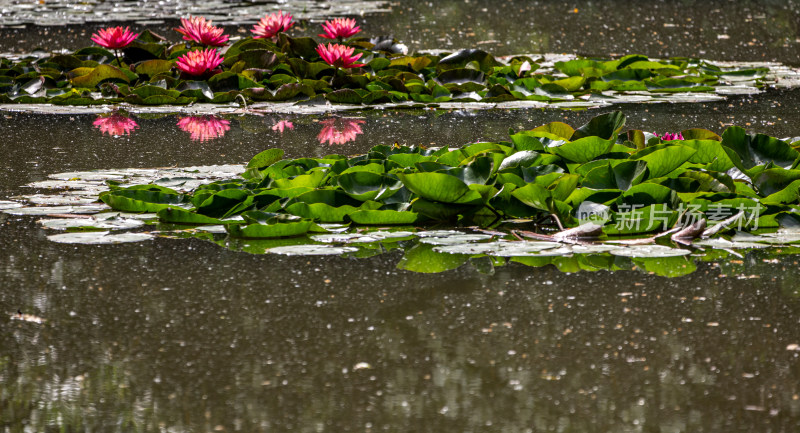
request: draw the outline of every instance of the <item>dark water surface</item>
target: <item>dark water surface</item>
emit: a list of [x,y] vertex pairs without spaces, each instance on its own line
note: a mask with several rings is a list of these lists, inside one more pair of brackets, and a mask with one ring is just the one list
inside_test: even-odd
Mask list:
[[[638,271],[562,273],[553,267],[533,268],[511,262],[487,274],[471,263],[441,274],[420,274],[398,269],[401,251],[368,258],[263,256],[225,250],[205,241],[164,239],[135,244],[93,246],[52,244],[34,218],[0,214],[0,383],[0,426],[6,431],[48,431],[60,426],[70,431],[716,431],[794,431],[800,424],[800,390],[798,256],[773,256],[764,250],[744,253],[737,275],[727,275],[716,262],[703,263],[689,276],[669,279]],[[362,132],[340,147],[318,141],[327,117],[227,116],[230,129],[220,138],[199,142],[177,126],[178,116],[133,116],[139,127],[126,136],[112,137],[93,127],[94,115],[63,116],[5,113],[0,123],[8,148],[0,176],[2,197],[33,192],[19,186],[57,172],[103,168],[183,166],[199,164],[242,163],[262,149],[281,146],[289,156],[359,153],[378,143],[458,145],[481,140],[503,140],[509,129],[531,128],[558,119],[577,126],[598,113],[592,111],[520,110],[467,112],[365,112],[353,114]],[[751,124],[752,130],[780,136],[798,135],[791,108],[800,91],[701,105],[658,104],[624,106],[630,128],[664,131],[679,127],[702,127],[721,132],[721,123]],[[16,310],[46,319],[42,324],[15,319]],[[280,120],[292,120],[294,128],[280,133],[271,127]]]
[[[641,270],[564,273],[552,266],[536,268],[513,262],[487,270],[474,262],[434,275],[398,270],[402,250],[365,258],[255,255],[227,250],[200,239],[157,239],[142,243],[92,246],[51,243],[35,217],[0,214],[0,432],[360,431],[513,432],[800,432],[800,257],[752,249],[736,260],[698,262],[696,272],[670,280]],[[245,163],[260,150],[280,146],[288,157],[356,154],[382,143],[458,146],[477,141],[505,140],[509,129],[529,129],[557,119],[578,127],[600,111],[521,110],[501,111],[371,111],[346,114],[359,128],[344,145],[331,145],[323,133],[330,116],[222,116],[229,124],[223,136],[200,142],[178,127],[179,116],[133,115],[138,128],[115,138],[92,126],[97,116],[0,113],[0,201],[32,190],[20,186],[60,172],[99,169]],[[364,16],[365,31],[392,33],[420,48],[481,46],[500,53],[559,51],[598,54],[686,55],[729,60],[774,60],[798,65],[798,2],[782,2],[441,2],[405,1],[394,6],[394,13]],[[702,104],[621,105],[628,127],[661,133],[695,127],[721,132],[730,123],[778,137],[800,136],[800,92],[792,89]],[[0,30],[0,52],[34,45],[32,34],[46,31],[67,48],[78,40],[63,36],[77,28],[30,27]],[[280,120],[292,121],[293,129],[272,130]]]
[[[480,48],[498,55],[526,53],[567,53],[604,57],[634,53],[655,57],[682,56],[717,60],[774,61],[800,66],[800,0],[650,0],[616,1],[579,0],[568,2],[541,0],[440,0],[399,0],[394,2],[376,1],[352,2],[352,15],[358,18],[365,36],[391,34],[408,45],[411,51],[438,49]],[[230,2],[230,7],[221,9],[217,2],[184,1],[160,2],[155,7],[144,1],[126,1],[116,16],[145,17],[145,24],[134,24],[134,30],[148,28],[176,41],[180,39],[173,28],[180,24],[178,18],[191,14],[207,16],[225,27],[229,34],[248,35],[253,23],[267,12],[281,8],[307,20],[291,30],[291,35],[316,36],[324,18],[344,13],[334,0],[326,17],[324,4],[317,2],[303,10],[304,4],[261,2]],[[52,2],[46,12],[35,15],[21,2],[0,0],[0,8],[4,6],[8,11],[4,22],[18,24],[0,27],[0,52],[28,52],[36,47],[51,50],[65,48],[73,50],[89,45],[91,33],[108,24],[131,24],[114,20],[115,14],[108,12],[107,2],[82,4],[77,13],[67,13],[58,1]],[[389,12],[363,15],[364,11],[389,8]],[[90,21],[80,25],[73,24],[66,18]],[[39,26],[24,23],[47,22],[57,25]],[[88,13],[93,10],[104,11],[99,17]]]
[[690,276],[669,280],[636,272],[564,274],[550,268],[536,269],[513,263],[488,276],[466,267],[434,276],[394,270],[397,255],[363,259],[256,256],[225,251],[207,242],[159,240],[147,243],[97,247],[48,245],[34,224],[14,221],[0,231],[0,242],[22,244],[4,255],[3,306],[34,312],[48,320],[43,325],[2,319],[2,415],[5,431],[49,431],[46,426],[68,426],[68,431],[284,431],[795,431],[800,416],[798,354],[785,348],[798,341],[797,260],[765,265],[759,254],[747,254],[748,267],[758,278],[721,277],[713,265],[706,265]]

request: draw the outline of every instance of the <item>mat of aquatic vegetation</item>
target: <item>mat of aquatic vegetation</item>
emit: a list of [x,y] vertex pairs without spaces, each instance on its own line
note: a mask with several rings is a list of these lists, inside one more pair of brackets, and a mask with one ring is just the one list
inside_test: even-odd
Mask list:
[[758,91],[768,85],[794,83],[797,72],[778,64],[728,64],[687,58],[653,59],[640,55],[630,55],[617,59],[565,58],[552,62],[543,57],[523,55],[500,59],[480,49],[468,49],[455,52],[404,54],[404,46],[396,41],[377,38],[353,38],[347,43],[361,54],[362,68],[342,68],[326,63],[317,52],[318,42],[308,37],[293,38],[283,33],[274,41],[245,37],[220,51],[224,57],[221,70],[209,78],[183,75],[175,65],[177,59],[196,49],[184,42],[174,43],[146,31],[122,51],[122,64],[115,65],[115,54],[101,47],[87,47],[71,53],[39,53],[26,57],[0,58],[0,103],[75,105],[113,104],[126,103],[140,105],[184,105],[199,102],[225,104],[240,100],[250,103],[287,101],[291,102],[353,104],[435,104],[455,102],[495,103],[513,101],[536,103],[562,103],[578,99],[634,101],[660,95],[750,93]]
[[55,194],[31,194],[0,202],[0,209],[11,215],[45,215],[43,227],[66,232],[49,236],[55,242],[98,244],[143,241],[157,237],[200,237],[230,248],[256,253],[372,255],[399,248],[406,249],[403,265],[420,271],[449,269],[449,265],[487,256],[493,265],[510,257],[529,264],[559,263],[563,268],[616,268],[621,261],[652,259],[659,264],[740,254],[734,250],[775,246],[774,252],[797,252],[790,245],[800,240],[800,221],[796,216],[800,183],[798,141],[747,133],[739,127],[730,127],[720,136],[708,130],[688,129],[664,138],[637,129],[620,134],[626,118],[618,111],[598,116],[577,130],[559,121],[510,135],[508,142],[472,144],[458,149],[378,145],[359,157],[332,155],[321,158],[282,159],[282,150],[270,149],[260,153],[245,166],[113,170],[64,173],[27,186]]

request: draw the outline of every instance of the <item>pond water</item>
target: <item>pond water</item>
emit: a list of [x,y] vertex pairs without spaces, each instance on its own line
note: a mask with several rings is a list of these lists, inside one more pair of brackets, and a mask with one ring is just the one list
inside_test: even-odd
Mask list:
[[[259,255],[223,248],[204,239],[161,239],[114,245],[81,245],[53,243],[35,216],[0,215],[0,431],[654,431],[671,432],[760,431],[789,432],[800,428],[800,294],[797,283],[800,255],[789,250],[751,249],[714,260],[697,260],[694,272],[669,279],[645,269],[581,271],[564,266],[531,267],[523,261],[468,260],[436,273],[411,272],[402,266],[407,251],[398,247],[377,255],[313,256]],[[577,126],[600,113],[593,110],[373,110],[332,114],[222,115],[227,123],[213,134],[194,134],[178,125],[186,115],[133,114],[136,126],[116,137],[96,125],[97,114],[21,114],[6,106],[1,114],[0,200],[37,191],[22,186],[58,173],[99,169],[174,167],[244,163],[261,150],[278,146],[290,157],[361,153],[379,143],[457,147],[471,142],[507,139],[508,129],[527,129],[558,120]],[[598,54],[697,55],[715,59],[797,63],[797,2],[649,2],[636,9],[620,2],[561,4],[550,2],[472,2],[405,2],[391,5],[394,11],[363,16],[367,31],[393,33],[425,48],[448,48],[495,39],[505,44],[479,44],[499,53],[561,51]],[[660,133],[694,127],[720,132],[730,123],[778,137],[799,136],[796,108],[800,102],[799,90],[772,91],[698,104],[627,104],[608,108],[624,111],[628,127]],[[67,27],[29,27],[22,29],[0,28],[1,35],[69,31]],[[349,134],[323,134],[327,125],[348,119],[355,125]],[[511,10],[518,11],[521,29],[496,23]],[[584,26],[598,27],[602,37],[581,37]],[[18,48],[14,42],[2,42],[0,52]]]

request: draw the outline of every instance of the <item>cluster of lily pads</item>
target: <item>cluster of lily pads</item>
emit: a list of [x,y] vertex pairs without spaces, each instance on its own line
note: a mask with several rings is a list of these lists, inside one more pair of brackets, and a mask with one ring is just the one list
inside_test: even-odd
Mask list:
[[[621,132],[626,119],[620,112],[597,116],[577,129],[559,122],[511,134],[508,141],[472,144],[458,149],[379,145],[361,156],[284,159],[282,150],[272,149],[259,153],[246,165],[157,169],[103,170],[52,175],[51,179],[27,185],[38,190],[60,190],[59,194],[33,194],[0,201],[0,210],[11,215],[40,215],[45,229],[67,232],[48,236],[53,242],[95,244],[148,241],[156,237],[204,239],[233,250],[256,254],[372,256],[390,251],[403,251],[398,268],[419,272],[440,272],[469,263],[481,273],[511,261],[530,266],[554,265],[563,271],[639,269],[667,276],[682,276],[697,269],[696,260],[715,261],[729,257],[742,258],[738,251],[768,248],[764,261],[777,254],[797,254],[800,237],[800,168],[800,141],[747,133],[739,127],[728,127],[721,136],[709,130],[689,129],[660,136],[639,130]],[[723,266],[722,273],[747,277],[734,261]]]
[[702,221],[704,225],[694,237],[700,236],[707,222],[720,221],[740,229],[775,228],[798,221],[800,181],[800,153],[793,147],[799,144],[760,134],[747,134],[742,128],[731,126],[721,136],[704,129],[688,129],[666,141],[651,133],[635,130],[620,134],[626,119],[620,111],[597,116],[577,130],[559,121],[510,135],[508,142],[478,143],[456,149],[380,145],[357,157],[331,155],[320,158],[283,159],[283,150],[270,148],[252,158],[241,177],[203,185],[186,194],[155,184],[110,189],[98,198],[115,210],[127,212],[157,212],[160,222],[184,224],[222,224],[234,237],[261,238],[299,235],[314,229],[316,223],[349,223],[360,225],[430,224],[439,222],[496,227],[509,220],[525,219],[531,226],[552,224],[573,227],[586,223],[597,228],[591,235],[639,235]]
[[578,96],[601,95],[608,91],[660,93],[691,92],[712,92],[724,83],[721,77],[749,77],[756,86],[762,86],[768,68],[723,68],[704,61],[682,58],[654,60],[641,55],[629,55],[619,59],[578,59],[558,62],[551,68],[541,70],[541,60],[525,56],[516,56],[502,61],[480,49],[468,49],[450,53],[408,55],[406,46],[391,38],[366,38],[354,36],[361,31],[353,19],[335,19],[324,24],[321,38],[334,39],[339,43],[322,44],[309,37],[292,37],[287,34],[294,24],[291,15],[268,14],[252,29],[253,36],[230,43],[230,37],[201,17],[184,18],[178,30],[185,40],[176,43],[146,30],[138,34],[120,27],[103,29],[92,38],[99,46],[84,48],[68,54],[52,54],[44,57],[0,58],[0,103],[48,103],[70,105],[121,103],[152,105],[170,104],[178,105],[196,102],[229,103],[241,98],[248,102],[317,100],[348,104],[393,103],[411,101],[428,104],[445,102],[562,101]]

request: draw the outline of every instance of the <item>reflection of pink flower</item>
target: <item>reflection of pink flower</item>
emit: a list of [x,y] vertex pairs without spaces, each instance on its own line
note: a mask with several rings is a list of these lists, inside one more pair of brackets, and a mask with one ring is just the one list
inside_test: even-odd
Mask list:
[[321,58],[330,65],[336,67],[349,68],[353,68],[365,66],[365,64],[359,64],[355,63],[363,54],[359,53],[353,56],[354,48],[338,44],[329,44],[326,46],[323,44],[319,44],[316,49]]
[[272,38],[279,33],[288,31],[294,24],[292,15],[287,13],[285,16],[281,9],[278,14],[273,13],[266,15],[255,25],[251,31],[255,35],[253,39],[264,38]]
[[684,137],[681,135],[683,134],[679,132],[677,133],[666,133],[662,136],[659,138],[663,141],[678,140],[684,140]]
[[224,136],[230,128],[228,120],[222,119],[212,115],[206,116],[193,116],[181,118],[177,124],[180,129],[191,134],[191,140],[204,142],[210,140]]
[[273,131],[278,131],[282,134],[283,133],[285,129],[293,129],[294,127],[293,123],[289,121],[283,120],[281,120],[275,124],[272,128]]
[[100,129],[103,135],[108,134],[112,136],[130,135],[131,132],[139,127],[137,123],[132,119],[117,113],[115,113],[110,116],[102,117],[104,116],[99,116],[93,123],[94,127]]
[[185,74],[190,76],[199,77],[212,75],[212,70],[218,67],[224,60],[217,52],[215,48],[209,48],[202,50],[190,51],[177,59],[176,64],[177,68]]
[[218,47],[223,46],[229,41],[229,35],[223,35],[223,28],[213,26],[211,20],[207,20],[203,17],[191,17],[187,18],[181,18],[182,26],[174,29],[184,35],[183,39],[189,41],[193,41],[202,45]]
[[319,34],[318,36],[329,39],[337,39],[341,40],[352,36],[361,31],[360,27],[356,26],[356,22],[355,19],[341,18],[336,18],[331,21],[326,21],[322,26],[325,31],[325,34]]
[[326,142],[330,145],[340,145],[355,140],[357,135],[362,134],[361,124],[365,123],[364,120],[340,118],[333,118],[319,122],[324,126],[317,138],[321,145]]
[[100,30],[92,35],[91,40],[99,45],[109,49],[116,50],[128,46],[140,34],[135,34],[130,31],[128,26],[124,29],[121,27],[110,27]]

